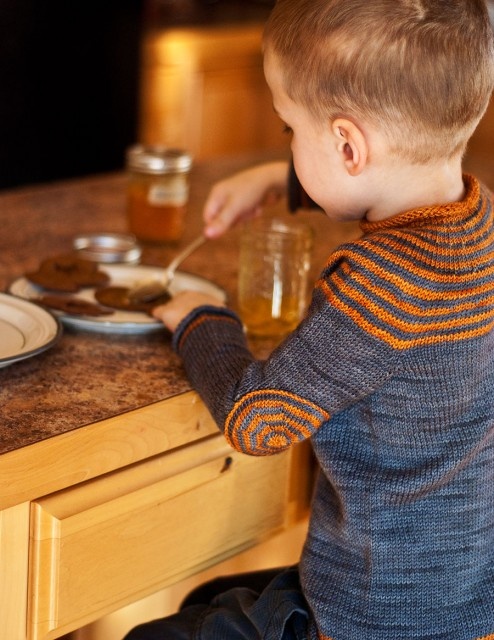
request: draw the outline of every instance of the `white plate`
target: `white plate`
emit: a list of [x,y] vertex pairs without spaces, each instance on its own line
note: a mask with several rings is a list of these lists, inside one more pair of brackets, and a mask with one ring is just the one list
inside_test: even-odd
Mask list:
[[58,321],[44,309],[35,304],[0,292],[0,367],[4,367],[18,361],[32,357],[48,349],[57,341],[61,333],[61,327]]
[[[143,334],[163,330],[163,324],[145,313],[115,310],[113,314],[106,316],[95,316],[73,315],[53,310],[65,325],[82,330],[117,334]],[[165,271],[157,267],[142,265],[114,265],[100,264],[99,268],[110,276],[111,286],[119,286],[132,287],[154,280],[160,281]],[[226,295],[224,290],[208,280],[188,273],[177,271],[169,290],[172,295],[183,290],[194,290],[210,294],[222,301],[226,301]],[[33,299],[42,294],[44,290],[23,277],[12,283],[9,289],[11,293],[25,299]],[[74,296],[95,303],[94,289],[87,287]]]

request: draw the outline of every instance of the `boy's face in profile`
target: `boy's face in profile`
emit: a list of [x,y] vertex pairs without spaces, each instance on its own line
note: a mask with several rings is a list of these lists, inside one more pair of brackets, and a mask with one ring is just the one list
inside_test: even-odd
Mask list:
[[330,120],[321,123],[304,107],[293,101],[284,90],[282,78],[282,71],[277,58],[268,48],[265,53],[264,68],[266,79],[272,93],[274,109],[286,126],[291,135],[291,148],[295,170],[302,185],[307,193],[326,213],[330,218],[340,220],[357,220],[365,217],[369,204],[366,200],[366,193],[359,189],[359,181],[348,174],[345,165],[345,156],[349,151]]

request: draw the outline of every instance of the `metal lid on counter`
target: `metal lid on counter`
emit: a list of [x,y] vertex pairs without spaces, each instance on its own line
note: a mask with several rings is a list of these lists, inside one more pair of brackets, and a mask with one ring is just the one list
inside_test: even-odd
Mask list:
[[73,242],[73,246],[80,256],[85,259],[103,263],[138,263],[142,253],[141,248],[138,244],[135,236],[131,235],[112,233],[99,233],[95,234],[81,235],[74,238]]

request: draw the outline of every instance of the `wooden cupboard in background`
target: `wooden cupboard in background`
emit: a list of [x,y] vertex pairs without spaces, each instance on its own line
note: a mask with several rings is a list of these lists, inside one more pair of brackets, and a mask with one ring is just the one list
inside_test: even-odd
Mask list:
[[177,28],[171,29],[150,29],[144,34],[142,46],[138,127],[140,141],[149,144],[159,143],[188,149],[197,160],[235,153],[261,150],[288,149],[288,138],[282,133],[283,125],[273,110],[271,94],[264,78],[261,46],[262,24]]

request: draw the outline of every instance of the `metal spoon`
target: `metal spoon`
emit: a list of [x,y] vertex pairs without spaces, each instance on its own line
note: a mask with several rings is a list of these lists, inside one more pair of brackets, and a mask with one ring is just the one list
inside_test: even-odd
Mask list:
[[177,268],[189,255],[203,244],[206,240],[206,236],[202,235],[194,240],[183,249],[169,264],[165,269],[163,276],[160,281],[156,281],[137,286],[130,291],[128,295],[129,299],[133,302],[137,302],[141,303],[154,301],[167,292],[175,274]]

